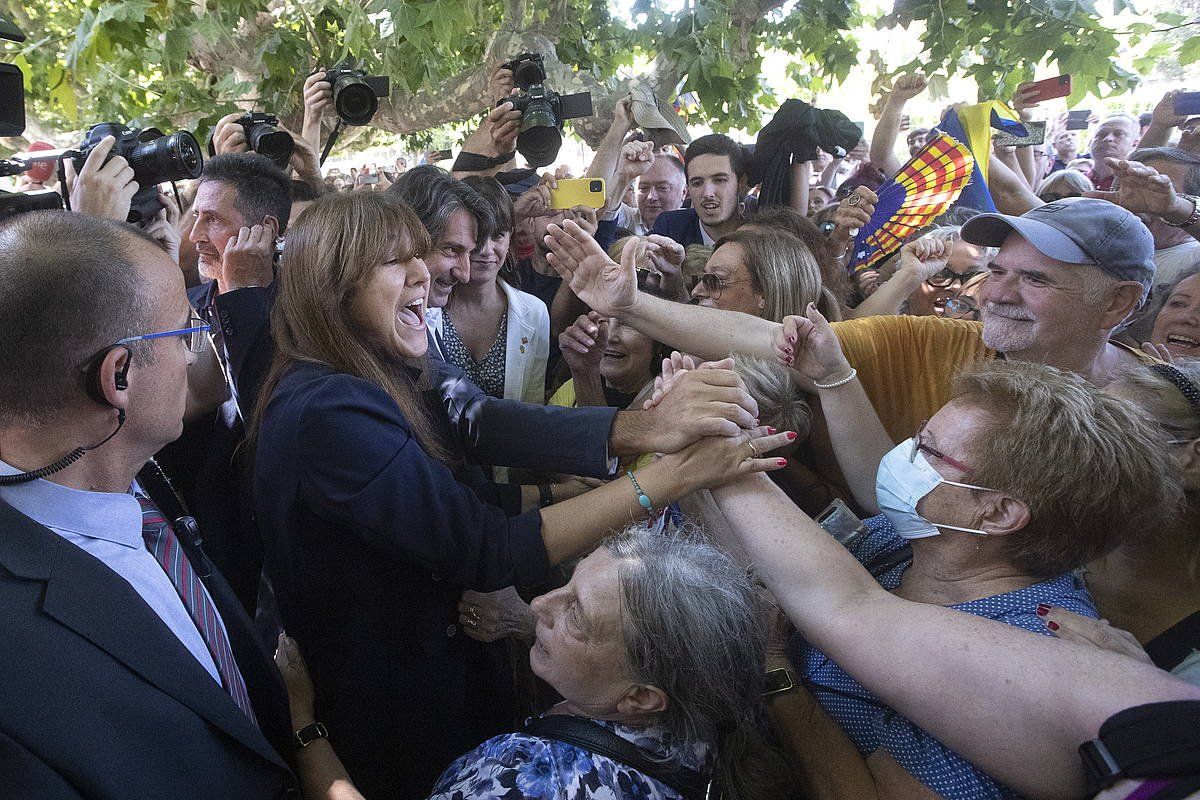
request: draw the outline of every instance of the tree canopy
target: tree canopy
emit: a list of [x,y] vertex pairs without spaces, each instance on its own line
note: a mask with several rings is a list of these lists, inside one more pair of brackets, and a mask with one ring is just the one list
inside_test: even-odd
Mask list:
[[[860,63],[860,48],[852,33],[866,23],[895,30],[895,36],[920,38],[921,54],[909,64],[889,64],[886,53],[870,53],[880,84],[899,71],[918,68],[934,75],[934,88],[951,75],[971,75],[985,98],[1010,90],[1046,61],[1073,75],[1075,94],[1104,96],[1128,90],[1138,81],[1134,70],[1168,56],[1185,66],[1200,59],[1198,21],[1173,12],[1114,31],[1104,27],[1093,0],[898,0],[890,13],[872,18],[853,0],[687,0],[674,12],[651,0],[634,0],[629,15],[614,15],[607,0],[47,0],[34,4],[0,0],[0,12],[17,23],[30,38],[24,45],[7,44],[7,57],[25,72],[30,117],[46,130],[71,131],[100,120],[134,120],[167,128],[185,126],[204,131],[223,113],[252,106],[297,121],[304,78],[314,69],[353,55],[369,71],[392,76],[392,92],[373,124],[380,129],[407,134],[474,116],[484,107],[488,74],[496,63],[526,49],[546,53],[550,84],[560,91],[592,90],[599,117],[576,128],[586,138],[593,138],[635,64],[646,68],[645,78],[668,103],[681,91],[694,91],[701,101],[698,121],[717,130],[759,127],[761,114],[778,103],[761,82],[763,52],[773,49],[790,55],[788,73],[802,89],[830,90]],[[1121,44],[1160,36],[1137,64],[1120,62]],[[1135,11],[1128,0],[1107,0],[1119,11]]]

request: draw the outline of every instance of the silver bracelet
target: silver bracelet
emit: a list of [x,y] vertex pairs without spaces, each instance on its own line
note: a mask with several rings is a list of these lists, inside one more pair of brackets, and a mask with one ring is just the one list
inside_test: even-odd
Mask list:
[[829,384],[822,384],[814,382],[814,386],[819,389],[825,390],[837,388],[847,384],[853,380],[854,380],[857,375],[857,369],[852,367],[850,373],[845,377]]

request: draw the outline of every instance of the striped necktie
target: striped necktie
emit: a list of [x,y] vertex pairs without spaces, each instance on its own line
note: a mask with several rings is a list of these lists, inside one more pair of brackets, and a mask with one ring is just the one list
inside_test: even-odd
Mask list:
[[257,728],[257,723],[247,691],[216,609],[182,549],[174,532],[163,515],[148,497],[140,493],[135,496],[142,508],[143,524],[143,538],[147,548],[166,573],[202,637],[215,663],[223,685],[235,703]]

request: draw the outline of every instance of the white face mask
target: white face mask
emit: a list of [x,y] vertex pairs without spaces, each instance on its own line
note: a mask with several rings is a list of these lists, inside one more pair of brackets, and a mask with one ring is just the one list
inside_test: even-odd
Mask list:
[[917,539],[940,535],[939,527],[980,535],[988,535],[984,530],[940,524],[936,526],[918,514],[916,508],[919,501],[942,483],[984,491],[994,491],[980,486],[947,480],[938,473],[919,451],[911,458],[915,442],[910,438],[889,451],[881,461],[877,473],[876,491],[878,507],[891,523],[900,537],[907,539]]

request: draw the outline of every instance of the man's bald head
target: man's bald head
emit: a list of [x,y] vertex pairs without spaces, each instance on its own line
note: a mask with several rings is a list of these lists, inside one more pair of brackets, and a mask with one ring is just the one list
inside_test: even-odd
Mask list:
[[[0,369],[0,427],[42,425],[59,410],[85,397],[84,369],[96,354],[120,339],[145,331],[151,312],[144,264],[156,256],[169,260],[158,243],[133,226],[80,214],[46,211],[19,215],[0,227]],[[140,347],[130,349],[135,360],[141,355]]]

